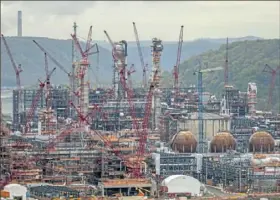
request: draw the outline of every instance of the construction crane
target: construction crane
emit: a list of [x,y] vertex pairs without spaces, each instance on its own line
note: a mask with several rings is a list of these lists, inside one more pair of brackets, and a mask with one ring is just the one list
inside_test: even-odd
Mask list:
[[76,35],[71,34],[71,36],[73,39],[75,43],[76,47],[79,51],[82,57],[80,63],[79,61],[78,73],[78,77],[80,81],[79,85],[81,86],[79,88],[80,92],[80,96],[79,101],[80,113],[81,111],[84,116],[86,113],[87,109],[86,107],[88,106],[85,101],[85,86],[86,86],[84,78],[85,74],[89,67],[88,54],[87,50],[89,49],[92,35],[92,26],[90,26],[88,37],[85,50],[83,50],[76,36]]
[[174,73],[173,71],[174,77],[174,86],[176,97],[177,98],[179,94],[179,67],[180,63],[181,55],[183,40],[183,30],[184,26],[181,26],[179,37],[177,53],[177,57],[175,66],[174,67]]
[[[31,106],[31,109],[30,107],[28,114],[27,112],[26,124],[24,132],[25,133],[29,132],[31,127],[31,121],[33,118],[35,109],[37,108],[38,100],[39,100],[43,90],[46,84],[47,80],[47,79],[43,82],[42,83],[39,79],[40,84],[39,82],[39,88],[36,93],[34,98],[33,99]],[[48,75],[49,79],[53,73],[54,72],[56,68],[53,68],[51,72]]]
[[45,67],[46,83],[46,92],[45,96],[46,104],[46,111],[45,115],[46,121],[46,132],[49,133],[50,129],[51,110],[52,109],[51,94],[50,76],[49,71],[48,64],[48,60],[47,55],[48,54],[44,53]]
[[154,92],[155,87],[158,83],[158,79],[156,78],[158,75],[159,70],[156,68],[154,71],[153,75],[147,96],[146,97],[146,101],[144,118],[142,124],[142,128],[140,132],[139,127],[139,123],[136,121],[135,110],[134,104],[132,100],[133,96],[133,90],[132,90],[127,87],[126,80],[126,71],[125,64],[126,66],[125,60],[126,52],[122,53],[118,53],[117,50],[116,45],[114,44],[106,31],[104,31],[112,47],[112,54],[114,61],[117,65],[116,67],[119,71],[120,77],[120,82],[122,86],[122,87],[127,93],[127,98],[129,105],[133,121],[133,127],[137,128],[136,129],[136,132],[140,139],[139,140],[139,145],[136,154],[136,161],[134,162],[134,166],[136,166],[133,171],[133,176],[136,177],[140,177],[141,175],[140,168],[141,162],[139,162],[142,157],[143,159],[143,156],[146,150],[146,144],[148,132],[149,119],[151,114],[152,104],[152,99]]
[[229,79],[228,75],[229,76],[228,61],[228,37],[226,40],[226,53],[225,57],[224,72],[224,87],[228,86],[229,82],[228,78]]
[[73,79],[75,79],[74,75],[71,73],[67,72],[67,71],[64,66],[61,65],[47,50],[40,45],[37,41],[33,40],[33,41],[40,50],[46,54],[51,61],[65,73],[69,77],[70,85],[71,87],[72,85]]
[[[16,82],[18,94],[19,102],[19,112],[20,114],[23,110],[22,93],[21,87],[20,74],[23,70],[22,71],[21,64],[17,65],[16,64],[15,60],[13,58],[11,51],[5,38],[3,34],[1,34],[2,38],[3,41],[6,49],[14,70],[16,75]],[[18,119],[20,122],[20,115],[18,115]]]
[[216,71],[223,70],[223,68],[222,67],[218,67],[209,69],[201,69],[201,64],[199,60],[199,69],[193,73],[195,74],[193,75],[198,75],[198,98],[199,96],[198,105],[198,112],[199,130],[199,134],[198,151],[199,153],[203,153],[204,151],[204,138],[203,121],[203,77],[203,73],[215,72]]
[[[87,114],[84,112],[87,112],[87,108],[85,108],[89,105],[85,102],[85,93],[85,86],[87,86],[84,79],[85,77],[86,72],[88,69],[90,65],[88,58],[89,56],[100,52],[99,51],[97,44],[91,45],[92,38],[92,26],[90,26],[87,40],[85,50],[83,50],[80,44],[76,35],[71,34],[71,36],[73,39],[75,43],[76,47],[79,51],[81,55],[81,61],[79,62],[78,73],[78,77],[80,81],[80,88],[79,86],[80,94],[79,103],[80,107],[80,111],[84,114]],[[93,49],[91,48],[95,46],[97,47],[97,51],[93,52],[90,52],[90,49]]]
[[268,99],[267,110],[272,110],[272,103],[273,93],[275,85],[277,72],[280,71],[280,66],[279,66],[275,69],[274,69],[267,64],[266,63],[264,70],[263,68],[263,72],[269,73],[271,74],[270,85],[269,94]]
[[138,52],[142,68],[143,72],[142,79],[142,86],[143,88],[147,88],[147,79],[146,75],[147,67],[147,63],[145,66],[144,61],[144,60],[140,44],[140,42],[139,38],[138,33],[135,22],[133,22],[134,32],[137,44],[138,50]]

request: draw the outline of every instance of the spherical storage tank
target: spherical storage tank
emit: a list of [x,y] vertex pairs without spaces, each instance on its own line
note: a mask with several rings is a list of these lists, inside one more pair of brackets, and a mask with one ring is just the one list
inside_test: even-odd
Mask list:
[[197,143],[195,136],[189,131],[180,131],[173,137],[171,142],[171,146],[174,151],[177,151],[181,153],[192,153],[196,151]]
[[228,132],[221,132],[216,135],[215,135],[210,144],[210,151],[213,153],[222,153],[227,151],[228,150],[235,150],[236,146],[236,142],[234,137]]
[[273,138],[268,132],[264,131],[258,131],[251,135],[251,136],[249,140],[249,151],[252,152],[271,152],[274,150],[275,142]]

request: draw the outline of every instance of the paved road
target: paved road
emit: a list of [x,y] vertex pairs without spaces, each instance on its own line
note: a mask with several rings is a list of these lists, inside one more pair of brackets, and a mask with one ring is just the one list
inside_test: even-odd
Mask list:
[[225,193],[218,189],[210,186],[206,186],[208,192],[216,196],[217,197],[229,197],[234,196],[236,195]]

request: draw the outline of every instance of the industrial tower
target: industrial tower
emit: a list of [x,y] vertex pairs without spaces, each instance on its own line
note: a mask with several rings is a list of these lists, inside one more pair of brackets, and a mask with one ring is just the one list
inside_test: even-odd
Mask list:
[[160,61],[161,55],[162,50],[163,52],[163,47],[162,42],[161,40],[157,38],[153,38],[152,41],[152,64],[152,71],[150,81],[154,83],[155,90],[152,98],[152,129],[157,130],[155,129],[159,129],[160,125],[161,103],[160,98],[160,96],[161,92],[159,86],[161,75]]

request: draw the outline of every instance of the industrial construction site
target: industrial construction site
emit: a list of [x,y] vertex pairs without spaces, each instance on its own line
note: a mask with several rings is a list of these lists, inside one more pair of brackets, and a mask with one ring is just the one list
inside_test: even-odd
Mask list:
[[[249,81],[247,91],[241,91],[230,83],[228,77],[228,52],[226,47],[223,67],[207,68],[199,65],[194,73],[197,81],[187,88],[181,87],[178,72],[183,41],[183,25],[180,29],[177,57],[174,63],[174,83],[172,88],[162,88],[161,83],[161,55],[164,50],[164,41],[156,37],[151,40],[151,56],[152,64],[149,75],[142,54],[135,22],[131,25],[135,34],[141,66],[142,79],[140,87],[134,87],[131,75],[136,71],[135,67],[127,65],[127,42],[123,40],[118,42],[111,39],[114,34],[103,31],[112,48],[112,69],[112,87],[92,88],[87,75],[90,63],[88,57],[99,53],[97,44],[92,42],[92,26],[90,26],[85,49],[78,38],[77,24],[73,24],[72,41],[72,65],[66,68],[59,63],[54,55],[36,40],[32,41],[42,53],[42,57],[45,61],[45,80],[40,80],[36,89],[21,87],[20,76],[24,72],[13,58],[10,48],[16,48],[9,45],[2,33],[1,40],[14,68],[18,87],[13,90],[13,113],[11,122],[1,119],[0,144],[0,180],[1,198],[6,199],[119,199],[137,200],[144,199],[256,199],[264,198],[271,199],[280,199],[280,114],[272,110],[272,97],[277,71],[279,74],[280,66],[264,66],[264,70],[273,74],[268,98],[266,111],[257,110],[258,95],[257,84]],[[203,74],[224,70],[224,87],[221,98],[206,91],[203,83]],[[62,70],[69,79],[67,86],[52,85],[52,73],[58,70]],[[55,68],[48,68],[50,61]],[[225,41],[227,48],[229,41]]]

